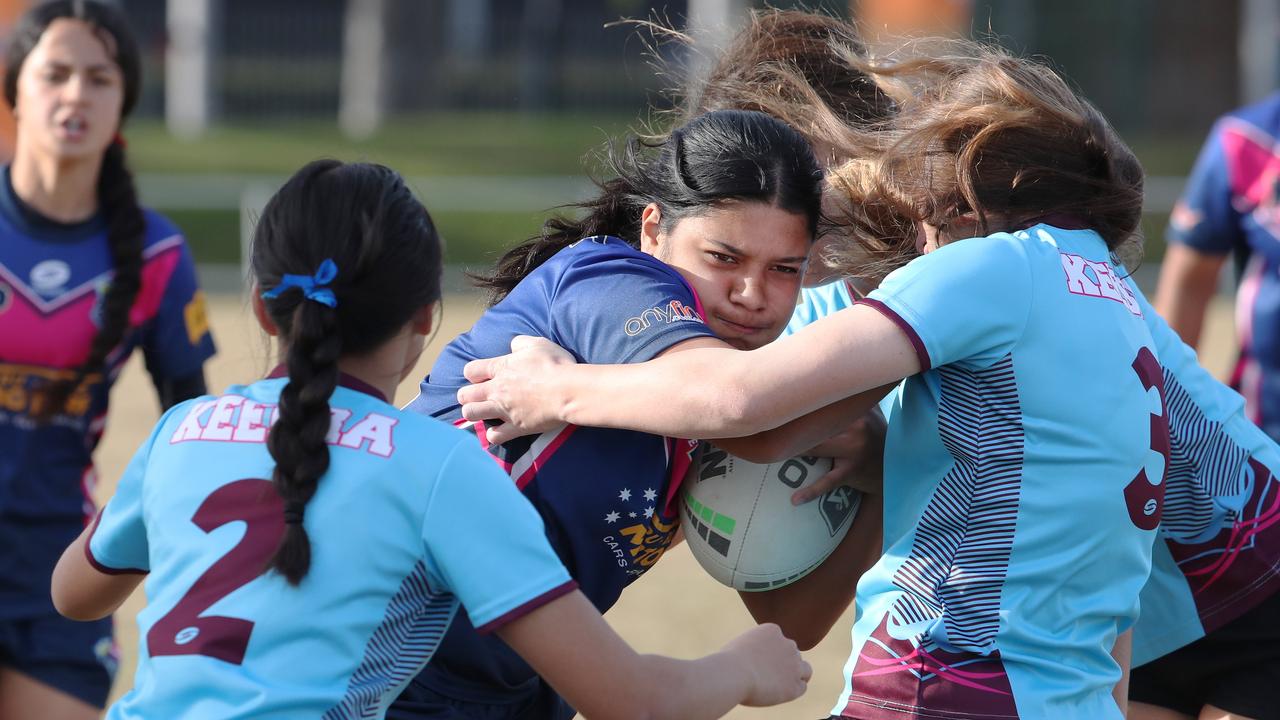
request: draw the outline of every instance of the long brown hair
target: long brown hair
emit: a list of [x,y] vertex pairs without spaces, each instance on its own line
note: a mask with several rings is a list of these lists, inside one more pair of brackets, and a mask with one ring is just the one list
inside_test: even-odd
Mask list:
[[873,61],[850,50],[848,60],[870,75],[899,108],[895,116],[871,129],[858,131],[859,150],[873,146],[876,152],[849,162],[828,174],[833,194],[840,200],[839,218],[861,245],[834,259],[846,274],[875,278],[911,259],[918,230],[925,222],[944,230],[960,217],[975,221],[979,235],[1022,228],[1041,220],[1066,220],[1097,231],[1117,258],[1126,264],[1141,255],[1139,227],[1143,195],[1143,171],[1137,159],[1100,112],[1048,67],[976,42],[937,39],[909,43],[893,60]]
[[[894,113],[894,103],[862,69],[849,62],[846,51],[862,52],[864,47],[853,23],[824,13],[793,10],[762,9],[750,13],[747,23],[718,55],[703,76],[693,79],[683,91],[682,112],[687,116],[718,109],[732,108],[754,110],[770,114],[797,128],[813,145],[834,149],[848,144],[845,128],[862,126],[882,121]],[[819,157],[826,164],[834,158]]]

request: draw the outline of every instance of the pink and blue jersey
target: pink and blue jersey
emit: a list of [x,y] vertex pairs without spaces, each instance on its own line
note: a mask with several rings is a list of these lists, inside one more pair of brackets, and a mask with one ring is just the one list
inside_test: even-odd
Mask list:
[[885,555],[859,582],[852,654],[845,668],[846,689],[832,713],[855,718],[1122,718],[1111,694],[1121,670],[1109,653],[1115,641],[1138,618],[1138,595],[1148,576],[1166,482],[1168,444],[1162,374],[1140,304],[1109,260],[1109,250],[1096,232],[1041,226],[948,244],[893,273],[865,300],[900,326],[913,341],[924,371],[904,381],[893,400],[885,454]]
[[1245,396],[1250,418],[1272,437],[1280,440],[1280,93],[1226,115],[1216,123],[1199,156],[1183,194],[1172,215],[1167,238],[1170,243],[1183,244],[1202,253],[1246,258],[1237,298],[1236,321],[1240,355],[1230,383]]
[[111,280],[113,267],[101,216],[76,225],[54,224],[25,207],[12,191],[6,167],[0,187],[0,548],[0,618],[53,614],[47,579],[59,553],[56,540],[32,541],[27,528],[64,527],[68,544],[94,512],[90,493],[95,479],[91,455],[104,429],[110,385],[133,350],[141,347],[150,373],[157,378],[183,378],[198,372],[215,350],[208,329],[203,295],[198,291],[192,258],[180,233],[164,217],[147,210],[140,291],[130,313],[131,330],[107,359],[106,372],[91,375],[85,388],[71,395],[63,412],[44,424],[36,424],[31,413],[36,391],[49,382],[71,377],[87,356],[98,327],[101,300]]
[[274,464],[265,443],[286,379],[269,379],[177,405],[165,415],[129,465],[114,496],[100,514],[86,549],[91,563],[106,573],[146,573],[147,606],[139,613],[139,663],[133,688],[109,710],[107,718],[252,718],[267,717],[380,718],[399,691],[430,660],[461,602],[482,633],[490,631],[574,589],[574,584],[545,541],[540,519],[469,435],[438,421],[395,409],[374,389],[346,376],[331,397],[330,466],[307,505],[304,523],[312,545],[311,569],[298,587],[290,586],[279,574],[262,572],[284,533],[283,504],[270,481]]
[[[506,354],[515,335],[544,336],[572,353],[579,362],[611,364],[646,361],[683,340],[713,335],[701,318],[695,292],[674,269],[612,237],[592,237],[565,248],[535,270],[478,320],[472,329],[447,345],[421,387],[421,394],[406,409],[462,424],[456,392],[465,382],[461,371],[468,360]],[[625,430],[565,426],[553,431],[487,449],[545,521],[547,537],[584,593],[602,613],[614,604],[627,585],[653,566],[670,544],[679,520],[674,500],[696,443]],[[531,704],[543,708],[538,717],[572,717],[573,713],[527,665],[497,638],[484,638],[474,632],[475,618],[458,618],[432,664],[415,682],[449,698],[510,707],[513,718]],[[654,388],[655,393],[678,392],[680,384],[697,379],[671,378],[669,387]],[[484,444],[482,431],[470,429]]]

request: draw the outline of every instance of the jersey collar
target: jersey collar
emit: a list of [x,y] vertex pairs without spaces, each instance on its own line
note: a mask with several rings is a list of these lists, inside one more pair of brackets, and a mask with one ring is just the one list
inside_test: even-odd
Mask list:
[[[381,391],[356,377],[340,372],[338,382],[339,386],[369,395],[384,402],[389,402]],[[277,366],[269,372],[265,379],[276,379],[288,377],[287,367],[282,364]]]

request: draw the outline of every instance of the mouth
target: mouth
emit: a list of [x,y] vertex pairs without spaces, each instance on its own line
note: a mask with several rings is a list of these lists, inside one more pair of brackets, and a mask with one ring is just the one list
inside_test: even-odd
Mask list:
[[65,139],[72,141],[78,141],[84,139],[88,131],[88,122],[81,116],[75,114],[64,119],[56,125],[60,135]]
[[736,322],[716,313],[714,316],[718,321],[726,326],[730,330],[742,335],[753,335],[767,330],[769,326],[763,325],[753,325]]

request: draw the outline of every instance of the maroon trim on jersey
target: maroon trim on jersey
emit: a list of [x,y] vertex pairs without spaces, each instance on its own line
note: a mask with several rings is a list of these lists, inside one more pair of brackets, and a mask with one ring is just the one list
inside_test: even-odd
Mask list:
[[91,541],[98,528],[104,509],[99,511],[94,519],[89,535],[86,539],[84,545],[84,551],[86,559],[94,569],[101,573],[109,575],[146,575],[150,571],[133,568],[114,568],[108,567],[99,562],[93,555],[91,549]]
[[911,343],[916,353],[921,366],[919,371],[923,372],[933,367],[926,347],[914,328],[896,312],[880,301],[869,298],[862,298],[855,301],[853,305],[866,305],[876,310],[904,331]]
[[992,720],[999,718],[1015,720],[1019,717],[1013,693],[998,649],[986,655],[962,651],[954,652],[935,647],[922,647],[909,640],[899,640],[889,635],[886,615],[859,652],[851,677],[852,691],[841,716],[863,720],[901,720],[905,718],[945,718],[949,720]]
[[[369,395],[385,402],[390,402],[381,391],[360,379],[345,373],[340,373],[338,382],[339,386]],[[277,366],[268,373],[265,379],[273,379],[286,378],[288,374],[286,365],[282,364]]]
[[520,618],[550,602],[578,589],[578,583],[572,579],[528,601],[493,620],[475,628],[479,634],[488,634],[515,620]]

